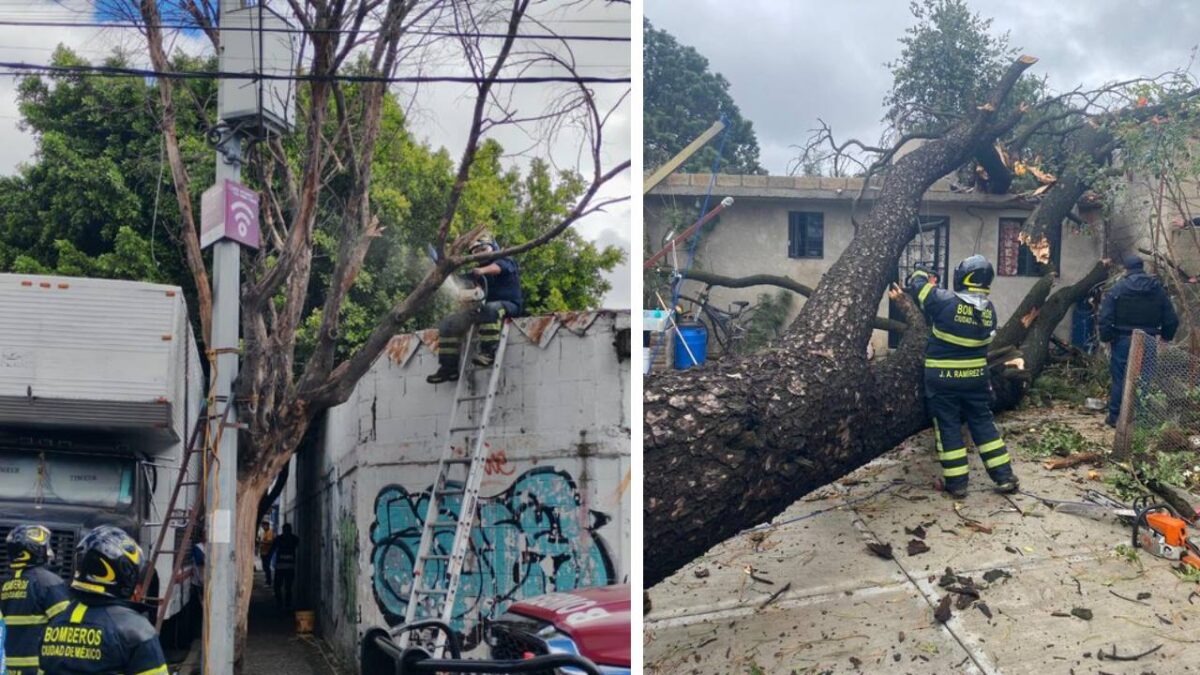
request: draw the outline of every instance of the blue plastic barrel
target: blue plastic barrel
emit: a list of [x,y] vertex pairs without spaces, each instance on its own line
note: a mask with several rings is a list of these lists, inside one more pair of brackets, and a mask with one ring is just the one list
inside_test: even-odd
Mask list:
[[683,370],[704,363],[706,359],[708,338],[707,328],[702,324],[678,324],[678,332],[675,336],[674,351],[674,365],[676,369]]

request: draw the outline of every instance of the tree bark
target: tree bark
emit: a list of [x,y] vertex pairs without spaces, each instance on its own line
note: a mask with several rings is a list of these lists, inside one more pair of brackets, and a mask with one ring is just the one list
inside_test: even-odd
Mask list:
[[1086,276],[1070,286],[1063,287],[1050,296],[1040,308],[1036,319],[1032,322],[1024,335],[1020,337],[1020,353],[1025,362],[1023,371],[1007,370],[997,375],[995,371],[992,378],[993,390],[995,395],[994,410],[1005,410],[1013,408],[1024,394],[1030,382],[1037,377],[1048,363],[1050,338],[1069,310],[1095,286],[1106,279],[1109,271],[1109,262],[1100,260]]
[[236,668],[240,672],[248,634],[249,606],[253,588],[254,575],[255,543],[259,520],[256,507],[266,491],[270,481],[264,475],[247,480],[239,479],[238,483],[237,498],[235,544],[237,575],[236,604],[238,609],[235,642]]
[[[734,288],[744,288],[759,285],[770,285],[779,287],[799,294],[806,298],[811,297],[813,292],[812,288],[784,276],[761,274],[735,278],[695,269],[686,271],[686,278],[706,284]],[[903,333],[907,327],[905,323],[891,319],[876,316],[871,323],[874,329]]]
[[746,527],[773,518],[797,498],[876,457],[926,425],[919,391],[924,323],[907,302],[909,328],[898,350],[874,366],[865,357],[876,311],[902,249],[914,237],[921,198],[932,183],[962,165],[980,144],[1000,134],[994,114],[1033,57],[1021,57],[1009,68],[985,104],[969,119],[899,160],[886,177],[876,201],[844,253],[833,264],[782,339],[771,349],[694,371],[663,374],[648,383],[644,391],[645,507],[644,569],[646,584],[655,584],[704,551]]

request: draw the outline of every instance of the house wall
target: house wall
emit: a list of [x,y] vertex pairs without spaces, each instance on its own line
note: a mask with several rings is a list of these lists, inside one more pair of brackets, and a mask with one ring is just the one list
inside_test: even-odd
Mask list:
[[[480,493],[485,499],[462,581],[453,624],[475,647],[481,617],[497,616],[513,601],[550,591],[627,582],[630,563],[630,360],[618,354],[615,341],[629,339],[630,316],[628,311],[579,314],[560,326],[550,316],[519,319],[510,333],[501,384],[488,430],[489,455]],[[298,570],[300,599],[317,611],[318,630],[346,662],[355,663],[358,642],[368,629],[401,624],[428,493],[445,446],[454,384],[428,385],[424,378],[437,369],[433,330],[422,335],[398,336],[357,387],[348,402],[327,412],[316,445],[298,460],[296,479],[283,498],[283,512],[306,541],[310,569]]]
[[[853,235],[849,204],[844,201],[792,199],[774,197],[762,198],[738,196],[733,206],[723,212],[716,227],[702,238],[697,247],[696,265],[709,272],[736,277],[757,274],[782,275],[814,288],[824,273],[849,245]],[[999,219],[1028,216],[1029,209],[998,206],[991,204],[928,204],[921,209],[924,214],[949,217],[951,237],[949,248],[950,269],[965,256],[981,253],[995,264],[999,249]],[[824,213],[824,257],[820,259],[794,259],[788,257],[788,211],[819,211]],[[1085,275],[1102,255],[1102,237],[1076,232],[1064,225],[1060,283],[1071,283]],[[696,197],[660,193],[652,193],[645,201],[645,220],[652,250],[661,248],[672,207],[694,216]],[[1038,277],[998,277],[993,286],[992,298],[1003,321],[1014,311],[1030,288],[1036,283]],[[740,289],[714,287],[710,300],[721,308],[740,300],[756,302],[760,293],[777,293],[778,289],[762,286]],[[872,341],[877,351],[887,348],[887,338],[885,331],[875,331]],[[697,282],[685,282],[683,294],[695,296],[703,287]],[[789,321],[799,312],[805,298],[795,294]],[[879,316],[888,316],[887,298],[880,298]],[[1065,320],[1058,331],[1067,336],[1070,322]],[[679,252],[679,266],[686,264],[686,251]],[[713,204],[718,202],[721,193],[714,193]],[[860,222],[867,209],[860,207]]]

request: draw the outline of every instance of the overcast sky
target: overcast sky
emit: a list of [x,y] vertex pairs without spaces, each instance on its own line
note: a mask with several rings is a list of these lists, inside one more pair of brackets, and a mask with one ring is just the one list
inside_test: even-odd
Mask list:
[[[645,13],[652,23],[708,58],[711,70],[722,73],[730,82],[732,95],[743,116],[754,123],[763,165],[773,174],[783,174],[797,153],[791,146],[802,144],[819,116],[834,127],[836,136],[878,141],[883,113],[882,101],[892,82],[884,63],[900,55],[898,39],[913,21],[906,0],[849,0],[839,3],[814,0],[741,0],[732,12],[730,2],[713,0],[645,0]],[[1135,76],[1155,75],[1187,64],[1200,36],[1200,14],[1195,3],[1179,0],[967,0],[972,8],[994,19],[993,29],[1010,32],[1010,44],[1041,60],[1028,72],[1048,76],[1051,88],[1061,90]]]
[[[11,26],[0,25],[0,62],[47,63],[56,45],[65,44],[96,63],[116,47],[123,47],[138,55],[135,61],[144,66],[145,43],[136,31],[111,29]],[[472,100],[469,85],[425,84],[418,90],[396,88],[411,103],[410,131],[433,145],[447,148],[456,161],[462,154]],[[629,5],[592,0],[567,6],[557,0],[534,4],[536,16],[560,33],[629,37],[631,24]],[[563,169],[580,168],[587,177],[592,169],[589,157],[579,155],[582,137],[575,129],[565,129],[547,144],[547,129],[534,125],[524,129],[501,127],[492,134],[513,156],[506,161],[521,167],[536,155]],[[10,174],[36,150],[33,137],[19,129],[14,77],[0,77],[0,146],[7,150],[0,158],[0,174]],[[0,0],[0,21],[94,21],[95,3],[84,0],[40,1]],[[628,77],[631,71],[630,42],[576,42],[573,52],[582,74],[607,77]],[[608,212],[591,216],[574,226],[582,235],[602,245],[617,245],[629,254],[631,235],[629,202],[610,207]],[[627,96],[612,116],[605,131],[604,158],[606,168],[630,157],[630,103]],[[565,84],[520,84],[511,99],[521,115],[536,115],[569,89]],[[630,308],[630,268],[626,263],[607,276],[613,287],[602,304],[611,308]],[[431,53],[421,74],[470,75],[466,67],[459,62],[459,52]],[[598,84],[593,87],[602,110],[617,105],[628,84]],[[630,194],[631,184],[628,171],[602,191],[601,199]],[[176,34],[174,43],[192,53],[211,49],[206,40]],[[528,75],[568,74],[559,68],[546,65],[531,70]],[[543,29],[529,24],[521,32],[540,33]],[[402,68],[400,74],[417,74],[416,65]]]

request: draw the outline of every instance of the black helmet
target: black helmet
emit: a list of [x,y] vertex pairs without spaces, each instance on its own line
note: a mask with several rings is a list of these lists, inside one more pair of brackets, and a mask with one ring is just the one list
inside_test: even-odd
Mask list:
[[954,270],[953,285],[955,291],[963,291],[988,292],[995,275],[993,266],[984,256],[976,254],[961,261]]
[[52,560],[54,555],[50,545],[51,533],[47,527],[40,525],[18,525],[11,530],[6,538],[6,544],[10,568],[19,569],[43,565]]
[[76,548],[74,578],[71,585],[75,590],[126,600],[132,596],[144,570],[145,561],[141,547],[123,530],[115,526],[105,525],[91,530],[80,541]]

